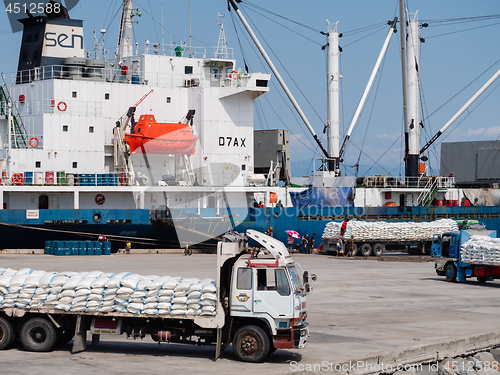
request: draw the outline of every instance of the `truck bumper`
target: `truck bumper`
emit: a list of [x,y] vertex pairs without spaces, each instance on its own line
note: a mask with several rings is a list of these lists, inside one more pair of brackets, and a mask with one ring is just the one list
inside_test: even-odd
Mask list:
[[309,329],[307,325],[303,326],[297,326],[292,328],[285,332],[278,332],[279,335],[273,336],[273,344],[276,349],[300,349],[305,348],[309,334]]
[[[307,340],[309,336],[309,326],[299,327],[297,334],[298,332],[298,342],[296,347],[294,348],[302,349],[303,347],[304,349],[307,344]],[[294,338],[296,333],[294,328]]]

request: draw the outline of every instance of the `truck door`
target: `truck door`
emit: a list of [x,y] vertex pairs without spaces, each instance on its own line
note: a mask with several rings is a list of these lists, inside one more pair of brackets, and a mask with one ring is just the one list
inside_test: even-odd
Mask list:
[[252,293],[252,279],[253,269],[248,267],[239,267],[236,272],[236,287],[232,296],[230,305],[232,311],[251,312],[253,304]]
[[290,316],[293,312],[293,298],[289,281],[285,269],[273,268],[260,268],[254,270],[254,288],[253,311],[267,313],[273,317],[278,319],[286,315]]

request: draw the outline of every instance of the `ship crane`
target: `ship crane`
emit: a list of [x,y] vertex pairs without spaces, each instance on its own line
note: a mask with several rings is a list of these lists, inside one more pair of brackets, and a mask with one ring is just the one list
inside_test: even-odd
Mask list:
[[[438,131],[420,151],[420,155],[424,153],[441,135],[446,129],[450,126],[473,104],[493,83],[500,75],[500,70],[498,70],[481,88],[447,123]],[[424,155],[421,159],[425,161],[428,159]]]
[[346,147],[349,139],[359,117],[365,103],[367,97],[370,91],[376,75],[389,44],[390,40],[392,36],[396,31],[396,27],[398,19],[397,16],[393,21],[389,21],[388,24],[391,26],[381,51],[375,65],[373,69],[367,85],[360,101],[354,115],[345,137],[342,145],[339,152],[339,160],[342,161],[342,157]]

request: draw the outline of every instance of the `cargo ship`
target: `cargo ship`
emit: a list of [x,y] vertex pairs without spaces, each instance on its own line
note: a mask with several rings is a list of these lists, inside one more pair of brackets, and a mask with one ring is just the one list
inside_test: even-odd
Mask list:
[[[340,177],[334,172],[342,156],[332,143],[328,145],[323,164],[310,178],[291,179],[289,170],[290,147],[287,131],[254,132],[254,103],[269,90],[270,73],[251,73],[237,66],[233,50],[227,47],[222,24],[218,46],[213,48],[176,45],[132,44],[134,19],[140,15],[129,0],[124,0],[117,49],[93,56],[84,50],[82,20],[72,19],[62,5],[60,13],[50,12],[20,20],[24,27],[17,72],[4,74],[0,94],[0,169],[3,177],[0,192],[0,230],[3,248],[43,248],[45,240],[89,240],[105,233],[115,251],[129,239],[135,247],[176,247],[210,242],[231,228],[242,232],[250,228],[263,231],[272,226],[278,239],[286,239],[285,229],[294,229],[303,233],[321,233],[327,221],[349,217],[382,220],[433,220],[437,218],[482,218],[489,229],[498,229],[500,207],[459,206],[460,194],[449,177],[431,177],[418,172],[418,157],[411,156],[411,175],[402,179],[384,176],[367,177],[359,181],[352,177]],[[271,150],[275,158],[267,161],[268,170],[257,168],[256,160],[267,154],[258,148],[264,138],[276,138]],[[287,175],[285,186],[278,186],[281,174]],[[438,206],[446,199],[452,206]],[[328,37],[333,39],[336,33],[332,28]],[[329,51],[336,51],[332,39]],[[279,200],[285,207],[275,207]],[[386,207],[390,201],[397,207]]]

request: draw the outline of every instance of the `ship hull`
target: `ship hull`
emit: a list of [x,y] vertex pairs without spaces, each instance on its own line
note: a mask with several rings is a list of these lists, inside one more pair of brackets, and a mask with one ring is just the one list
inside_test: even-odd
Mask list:
[[127,239],[132,240],[133,248],[180,248],[186,244],[195,245],[202,248],[215,250],[215,244],[226,229],[233,227],[241,233],[249,229],[264,231],[271,225],[274,231],[274,237],[284,242],[288,239],[285,230],[295,230],[301,234],[316,234],[316,247],[321,243],[321,236],[327,223],[333,220],[342,221],[345,215],[363,220],[392,221],[430,221],[443,218],[460,219],[476,219],[485,225],[487,229],[500,231],[500,207],[495,206],[473,207],[344,207],[329,208],[311,207],[303,209],[291,208],[267,208],[233,209],[230,216],[217,218],[209,215],[213,214],[211,210],[203,211],[198,216],[195,210],[183,210],[184,218],[178,217],[174,219],[164,211],[142,209],[126,210],[114,209],[100,210],[101,220],[98,224],[92,219],[97,210],[40,210],[40,218],[34,222],[26,218],[26,210],[0,210],[0,234],[2,238],[1,249],[43,249],[47,240],[96,240],[100,234],[105,234],[111,242],[113,252],[123,248]]

